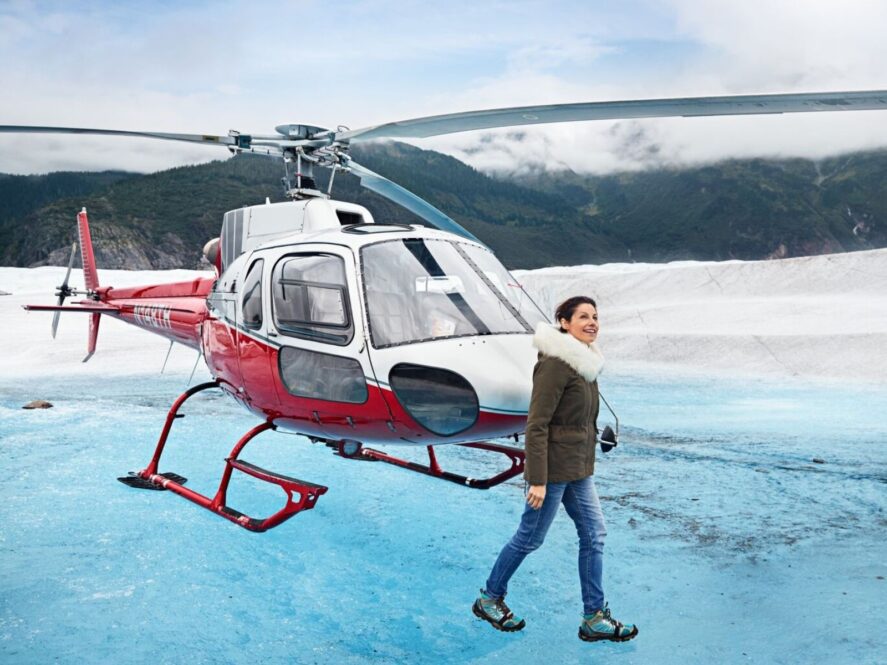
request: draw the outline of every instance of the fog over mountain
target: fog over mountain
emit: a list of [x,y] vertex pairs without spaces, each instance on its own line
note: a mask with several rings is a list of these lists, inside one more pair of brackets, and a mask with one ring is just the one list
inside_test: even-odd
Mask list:
[[[484,241],[512,268],[633,261],[705,260],[782,258],[887,247],[887,151],[857,153],[824,160],[736,160],[690,169],[665,168],[596,177],[565,171],[491,177],[447,155],[399,143],[376,143],[353,150],[358,160],[428,200]],[[74,214],[84,206],[89,210],[98,264],[107,268],[158,269],[199,267],[203,243],[218,235],[224,211],[283,198],[281,162],[261,157],[242,156],[226,160],[143,175],[119,172],[50,174],[46,176],[0,176],[0,196],[8,204],[0,214],[0,264],[21,266],[64,265],[75,234]],[[421,221],[392,203],[360,188],[355,177],[343,174],[336,179],[334,196],[368,206],[378,221],[417,223]]]

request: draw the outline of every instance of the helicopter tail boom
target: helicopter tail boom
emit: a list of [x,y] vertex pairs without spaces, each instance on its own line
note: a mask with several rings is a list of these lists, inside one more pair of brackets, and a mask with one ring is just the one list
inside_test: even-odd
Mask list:
[[206,315],[205,301],[214,280],[210,276],[189,281],[124,288],[101,287],[91,298],[67,305],[25,305],[24,309],[31,311],[78,312],[91,314],[87,360],[95,351],[99,317],[104,313],[192,348],[200,348],[200,327]]
[[[54,311],[53,337],[57,326],[57,317],[62,312],[81,312],[90,314],[87,353],[84,362],[90,359],[96,350],[98,332],[102,314],[109,315],[193,348],[200,349],[200,327],[206,316],[206,299],[214,280],[210,275],[185,281],[132,287],[116,288],[100,285],[86,209],[84,207],[77,216],[79,242],[85,285],[84,291],[68,287],[68,279],[77,248],[74,244],[67,276],[55,295],[59,297],[57,305],[24,305],[27,311]],[[64,306],[64,299],[72,295],[83,295],[86,299]]]

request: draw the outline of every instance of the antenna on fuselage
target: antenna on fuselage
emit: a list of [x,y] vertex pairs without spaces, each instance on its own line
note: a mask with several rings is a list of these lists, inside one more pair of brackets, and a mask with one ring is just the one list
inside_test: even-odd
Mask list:
[[165,368],[169,359],[174,342],[173,340],[170,340],[170,343],[165,359],[161,368],[161,372],[159,373],[163,374],[165,370]]
[[191,384],[198,365],[200,361],[203,356],[203,351],[202,349],[198,351],[198,354],[187,384],[189,387]]

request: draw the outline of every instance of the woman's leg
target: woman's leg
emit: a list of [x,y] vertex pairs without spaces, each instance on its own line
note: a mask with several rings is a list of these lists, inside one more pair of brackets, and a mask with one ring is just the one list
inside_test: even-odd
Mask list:
[[580,542],[579,553],[579,574],[585,615],[592,614],[604,607],[604,594],[602,586],[602,568],[604,540],[607,532],[599,500],[592,476],[568,484],[563,494],[562,500],[568,513],[575,523]]
[[518,530],[501,551],[486,582],[485,593],[492,598],[503,598],[506,592],[509,580],[527,555],[541,545],[560,505],[567,483],[549,483],[546,487],[546,495],[541,507],[537,511],[526,504]]

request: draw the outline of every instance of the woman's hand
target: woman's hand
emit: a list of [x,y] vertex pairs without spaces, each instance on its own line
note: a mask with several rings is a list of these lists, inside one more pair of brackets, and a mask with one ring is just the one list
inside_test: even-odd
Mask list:
[[527,493],[527,502],[534,510],[538,510],[542,505],[544,501],[546,493],[546,485],[531,485]]

